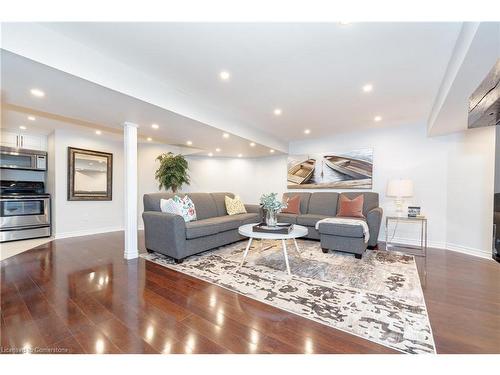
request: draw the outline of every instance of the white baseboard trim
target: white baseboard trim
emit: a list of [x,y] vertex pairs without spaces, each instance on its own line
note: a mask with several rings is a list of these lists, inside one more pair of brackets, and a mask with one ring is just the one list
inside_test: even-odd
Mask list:
[[122,231],[125,229],[122,227],[110,227],[106,228],[92,229],[76,231],[60,233],[56,233],[54,236],[55,239],[62,239],[67,238],[84,236],[91,235],[106,233],[118,231]]
[[[420,246],[420,240],[415,238],[411,238],[395,237],[392,240],[389,236],[389,242],[392,243],[404,245],[415,246]],[[445,242],[441,242],[431,241],[428,240],[427,246],[435,248],[446,249],[446,244]],[[382,238],[379,237],[378,241],[381,242],[385,242],[385,236]]]
[[446,249],[448,250],[479,257],[486,259],[490,259],[493,261],[491,252],[485,251],[480,249],[472,248],[456,244],[451,243],[447,243]]
[[[465,246],[447,242],[440,242],[428,241],[428,247],[432,248],[436,248],[446,250],[453,251],[486,259],[491,259],[491,252],[485,251],[480,249],[468,247]],[[395,237],[389,242],[391,243],[414,246],[420,246],[420,241],[417,239],[403,238],[399,237]],[[385,237],[379,239],[380,242],[385,242]]]

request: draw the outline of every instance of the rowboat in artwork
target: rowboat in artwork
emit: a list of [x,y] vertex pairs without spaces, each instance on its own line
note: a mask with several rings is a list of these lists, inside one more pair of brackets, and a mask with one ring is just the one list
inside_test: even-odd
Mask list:
[[347,175],[356,179],[364,179],[372,177],[372,163],[367,161],[358,159],[333,155],[335,156],[324,156],[325,164],[332,169],[340,173]]
[[287,180],[292,183],[297,184],[303,184],[310,180],[314,173],[315,166],[316,160],[314,159],[309,159],[305,161],[297,164],[291,167],[288,171]]

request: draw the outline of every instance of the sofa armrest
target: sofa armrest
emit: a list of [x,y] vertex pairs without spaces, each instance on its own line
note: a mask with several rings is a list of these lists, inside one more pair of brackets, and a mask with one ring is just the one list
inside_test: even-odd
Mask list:
[[146,248],[172,257],[176,259],[181,259],[185,257],[186,228],[184,219],[181,216],[162,212],[152,211],[147,211],[142,214],[144,223],[145,239]]
[[376,246],[378,241],[378,237],[382,220],[383,210],[380,206],[371,210],[367,214],[367,223],[369,228],[370,234],[370,238],[367,246]]
[[257,213],[261,218],[263,215],[263,210],[261,206],[256,204],[245,204],[245,208],[248,213]]

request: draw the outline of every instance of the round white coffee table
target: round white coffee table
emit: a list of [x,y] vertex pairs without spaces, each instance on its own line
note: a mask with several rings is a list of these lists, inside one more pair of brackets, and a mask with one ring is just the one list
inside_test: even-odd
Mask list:
[[238,230],[240,234],[249,238],[246,248],[244,252],[242,261],[239,267],[243,265],[247,256],[248,252],[254,238],[264,240],[266,239],[271,240],[282,240],[282,247],[288,275],[291,275],[287,252],[286,241],[284,240],[292,239],[294,240],[295,248],[300,257],[300,252],[296,240],[296,238],[302,237],[308,234],[308,230],[306,227],[294,224],[291,232],[287,234],[272,233],[256,232],[253,231],[253,226],[259,224],[257,223],[240,226]]

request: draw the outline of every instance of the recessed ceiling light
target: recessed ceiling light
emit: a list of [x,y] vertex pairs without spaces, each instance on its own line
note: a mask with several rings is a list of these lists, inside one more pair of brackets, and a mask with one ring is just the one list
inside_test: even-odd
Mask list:
[[382,117],[380,116],[375,116],[374,119],[375,122],[380,122],[382,119]]
[[310,129],[305,129],[304,132],[304,134],[310,134],[311,130],[310,132]]
[[268,150],[271,152],[269,153],[273,153],[276,151],[273,149]]
[[365,84],[362,88],[363,91],[366,92],[371,92],[373,89],[373,85],[371,84]]
[[208,153],[208,156],[211,157],[213,156],[213,153],[209,152],[211,153]]
[[352,22],[345,21],[341,21],[338,23],[342,26],[350,25],[351,23]]
[[26,126],[20,126],[18,127],[22,130],[26,130],[27,129]]
[[147,141],[151,142],[153,140],[151,139],[153,138],[149,137],[148,136]]
[[153,125],[152,123],[151,127],[154,129],[158,129],[159,127],[159,125],[154,123]]
[[192,141],[189,140],[185,143],[190,146],[193,144]]
[[238,154],[238,156],[240,159],[243,155],[242,154]]
[[217,152],[221,152],[221,149],[220,148],[216,148],[215,151]]
[[45,95],[45,94],[42,90],[35,88],[31,89],[30,91],[33,96],[40,97],[44,97]]
[[253,142],[251,142],[250,145],[251,147],[255,147],[257,145]]
[[274,115],[276,116],[280,116],[282,113],[282,109],[278,108],[277,108],[273,110]]
[[37,119],[33,116],[28,116],[27,118],[29,119],[27,120],[34,121]]
[[229,138],[229,134],[227,133],[223,133],[222,137],[223,135],[223,138],[227,138],[225,139]]
[[219,74],[220,79],[224,81],[225,81],[229,80],[230,76],[230,73],[227,71],[221,71]]
[[97,130],[96,129],[95,134],[100,135],[103,133],[99,130]]

